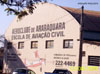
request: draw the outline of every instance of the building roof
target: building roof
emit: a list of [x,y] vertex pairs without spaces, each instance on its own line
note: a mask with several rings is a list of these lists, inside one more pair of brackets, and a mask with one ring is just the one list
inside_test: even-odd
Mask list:
[[[84,23],[84,30],[87,31],[100,32],[100,11],[94,11],[84,10],[84,21],[83,19]],[[69,12],[80,24],[81,13],[81,9],[78,9],[66,7],[60,7],[62,8]]]

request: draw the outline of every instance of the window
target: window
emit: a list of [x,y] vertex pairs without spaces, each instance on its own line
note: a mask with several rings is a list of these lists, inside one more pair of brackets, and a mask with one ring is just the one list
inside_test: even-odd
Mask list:
[[88,56],[88,65],[95,66],[100,66],[100,56]]
[[73,39],[67,39],[69,40],[64,40],[63,43],[63,48],[73,48]]
[[37,50],[38,46],[38,41],[31,41],[31,49],[34,48],[36,48]]
[[12,44],[13,43],[9,42],[7,44],[7,49],[12,49]]
[[54,41],[52,40],[47,40],[46,43],[46,48],[53,48],[54,46]]
[[18,49],[23,49],[24,47],[24,42],[18,42]]

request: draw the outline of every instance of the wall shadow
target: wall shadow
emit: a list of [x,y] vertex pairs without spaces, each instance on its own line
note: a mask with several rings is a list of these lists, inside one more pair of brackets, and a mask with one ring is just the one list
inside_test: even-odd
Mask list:
[[[3,62],[4,60],[4,72],[8,73],[12,73],[16,68],[27,68],[20,57],[21,54],[17,52],[19,51],[16,50],[16,48],[14,48],[13,44],[10,49],[10,47],[8,47],[7,43],[8,45],[9,41],[5,40],[5,44],[4,57]],[[6,63],[6,67],[5,65]]]

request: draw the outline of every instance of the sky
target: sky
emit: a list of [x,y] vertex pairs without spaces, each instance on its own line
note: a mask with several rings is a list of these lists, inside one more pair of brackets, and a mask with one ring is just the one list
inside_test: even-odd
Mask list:
[[[100,11],[100,0],[48,0],[49,3],[57,4],[58,5],[68,7],[77,8],[81,8],[82,5],[84,5],[84,9],[88,10],[99,11]],[[6,31],[8,27],[11,23],[15,17],[16,16],[12,15],[7,16],[7,13],[3,10],[7,7],[5,6],[0,6],[0,35],[5,34]]]

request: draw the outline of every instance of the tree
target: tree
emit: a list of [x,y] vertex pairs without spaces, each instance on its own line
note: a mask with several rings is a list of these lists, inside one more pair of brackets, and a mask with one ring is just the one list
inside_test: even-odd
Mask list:
[[[13,14],[18,15],[18,18],[20,18],[26,15],[28,15],[28,11],[31,15],[32,14],[34,9],[36,8],[35,4],[39,2],[48,2],[45,0],[0,0],[0,4],[2,5],[6,5],[8,7],[4,10],[7,11],[8,16],[9,15]],[[26,7],[28,10],[29,11],[24,10]]]

